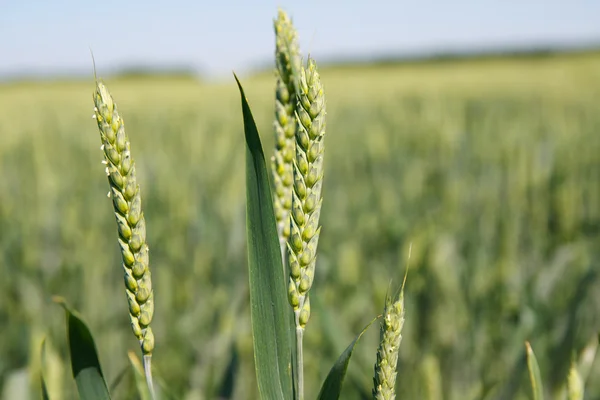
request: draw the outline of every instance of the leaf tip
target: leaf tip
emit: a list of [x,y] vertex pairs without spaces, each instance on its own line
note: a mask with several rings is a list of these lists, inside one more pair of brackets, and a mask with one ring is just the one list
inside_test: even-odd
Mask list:
[[243,100],[246,100],[247,103],[246,97],[241,83],[239,78],[235,72],[233,72],[233,75],[235,79],[239,90]]
[[62,306],[65,311],[69,311],[69,307],[65,298],[61,296],[55,295],[51,297],[51,298],[53,302],[61,306]]
[[525,341],[526,350],[528,354],[529,355],[533,353],[533,351],[529,341]]

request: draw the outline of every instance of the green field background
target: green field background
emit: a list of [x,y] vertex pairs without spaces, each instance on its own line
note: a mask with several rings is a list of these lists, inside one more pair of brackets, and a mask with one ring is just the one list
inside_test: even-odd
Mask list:
[[[406,293],[406,316],[399,362],[398,399],[459,400],[531,398],[524,361],[525,341],[529,340],[537,354],[549,399],[559,399],[570,361],[600,328],[600,53],[529,58],[456,61],[321,69],[327,104],[327,124],[321,236],[315,283],[311,292],[312,316],[305,334],[305,374],[307,399],[313,399],[333,362],[358,332],[381,311],[389,284],[399,284],[410,262]],[[64,311],[50,300],[53,295],[63,296],[80,312],[95,334],[103,368],[115,399],[136,399],[126,351],[139,349],[130,328],[116,230],[96,125],[92,118],[94,81],[84,81],[3,83],[0,89],[0,397],[4,400],[39,398],[40,345],[46,336],[46,374],[53,399],[76,399],[66,348]],[[131,77],[105,79],[124,119],[137,169],[147,226],[156,310],[153,323],[156,338],[155,375],[175,399],[256,398],[248,301],[245,238],[244,144],[240,100],[233,78],[211,84],[184,77]],[[274,75],[241,76],[269,158],[273,147]],[[358,344],[345,386],[344,399],[369,398],[378,337],[377,327],[372,327]],[[600,399],[600,363],[596,363],[588,383],[586,399]]]

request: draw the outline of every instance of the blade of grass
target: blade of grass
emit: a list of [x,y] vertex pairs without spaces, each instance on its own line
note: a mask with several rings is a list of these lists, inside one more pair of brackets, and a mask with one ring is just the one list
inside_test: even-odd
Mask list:
[[42,397],[43,400],[49,400],[49,396],[46,384],[44,377],[44,371],[46,362],[45,361],[46,357],[46,353],[45,346],[46,342],[45,337],[42,341],[41,348],[41,361],[40,374],[40,378]]
[[349,363],[354,349],[358,341],[368,329],[379,317],[376,317],[367,325],[365,327],[349,345],[339,357],[330,370],[322,386],[318,396],[318,400],[337,400],[340,396],[342,387]]
[[64,299],[57,297],[53,300],[64,307],[66,313],[69,351],[70,353],[72,373],[76,383],[81,400],[110,400],[109,392],[103,375],[98,357],[95,343],[92,335],[89,329],[76,312],[67,305]]
[[533,400],[543,400],[543,389],[540,371],[538,363],[534,353],[531,346],[529,342],[526,342],[527,356],[527,362],[529,373],[533,396]]
[[115,393],[119,386],[123,380],[127,375],[129,371],[129,365],[125,365],[116,376],[108,387],[109,387],[109,393]]
[[235,380],[239,370],[239,355],[235,344],[231,344],[230,359],[224,374],[222,382],[218,391],[218,399],[221,400],[232,399],[234,394]]
[[246,223],[251,312],[251,320],[253,335],[255,366],[260,397],[264,399],[292,399],[292,380],[291,367],[292,355],[287,297],[280,249],[266,164],[258,131],[240,81],[234,73],[241,97],[246,146]]

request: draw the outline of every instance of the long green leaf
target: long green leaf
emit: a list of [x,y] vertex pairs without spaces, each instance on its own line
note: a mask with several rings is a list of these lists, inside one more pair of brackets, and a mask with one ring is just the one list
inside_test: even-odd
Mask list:
[[322,386],[318,396],[318,400],[337,400],[340,396],[342,386],[353,351],[358,341],[367,330],[378,318],[378,317],[370,322],[357,336],[344,351],[339,357],[330,370]]
[[247,198],[246,213],[246,225],[251,311],[255,365],[259,392],[262,399],[284,400],[292,399],[292,386],[291,359],[292,355],[289,320],[291,309],[288,304],[280,250],[265,159],[258,131],[240,81],[234,74],[240,91],[246,144],[246,194]]
[[527,354],[527,362],[529,373],[533,396],[533,400],[543,400],[543,389],[540,371],[538,363],[534,353],[531,346],[529,342],[526,342]]
[[79,395],[81,400],[110,400],[110,396],[101,368],[92,334],[87,326],[76,314],[76,312],[70,309],[64,300],[60,299],[55,299],[55,301],[62,305],[66,312],[69,350],[70,352],[72,373],[77,385]]

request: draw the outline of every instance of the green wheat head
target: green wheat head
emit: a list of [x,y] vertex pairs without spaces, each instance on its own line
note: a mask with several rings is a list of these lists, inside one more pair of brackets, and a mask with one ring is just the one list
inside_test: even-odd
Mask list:
[[274,22],[274,26],[276,41],[276,48],[275,52],[276,66],[275,117],[274,125],[275,143],[274,155],[271,160],[271,166],[274,185],[274,209],[282,253],[285,257],[285,245],[290,233],[289,217],[292,204],[293,162],[295,155],[295,136],[297,128],[295,113],[297,101],[297,93],[296,89],[300,64],[300,53],[297,38],[297,34],[290,19],[284,11],[280,10]]
[[142,351],[145,356],[151,355],[154,348],[154,337],[150,326],[154,310],[153,291],[149,267],[148,246],[146,242],[146,229],[144,215],[142,211],[140,189],[136,179],[135,163],[131,156],[129,140],[125,132],[124,123],[108,90],[104,84],[97,82],[96,89],[94,94],[95,114],[100,134],[104,156],[103,162],[106,166],[106,171],[110,188],[109,196],[112,200],[118,231],[118,241],[122,256],[126,293],[129,305],[130,318],[133,331],[141,346]]
[[373,396],[373,400],[391,400],[395,399],[395,388],[397,373],[397,367],[400,343],[402,338],[401,334],[404,322],[404,293],[403,286],[398,297],[395,301],[391,296],[387,295],[380,331],[380,342],[377,352],[377,359],[375,365]]
[[294,176],[290,225],[291,231],[287,245],[290,276],[288,291],[288,297],[296,316],[296,327],[304,328],[310,316],[310,303],[308,294],[314,279],[317,249],[320,232],[319,220],[322,201],[323,163],[326,108],[324,94],[315,60],[309,59],[306,68],[301,69],[296,117],[298,122],[298,128],[296,134],[296,155],[293,165]]

